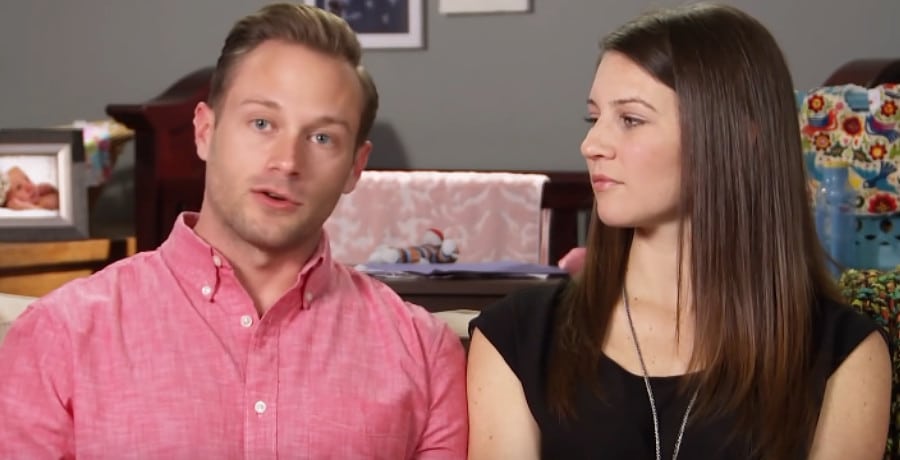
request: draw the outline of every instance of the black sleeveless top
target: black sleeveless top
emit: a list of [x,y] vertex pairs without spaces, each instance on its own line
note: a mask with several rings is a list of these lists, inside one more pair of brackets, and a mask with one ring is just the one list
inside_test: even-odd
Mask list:
[[[599,384],[603,394],[602,401],[586,384],[579,387],[574,398],[579,417],[574,422],[562,421],[550,410],[545,398],[546,366],[552,337],[553,313],[565,282],[558,285],[523,289],[486,308],[469,325],[470,331],[476,326],[498,351],[521,382],[529,408],[541,431],[541,459],[655,459],[655,442],[652,417],[643,377],[629,372],[604,355],[599,364]],[[827,379],[859,343],[871,333],[879,329],[875,322],[846,306],[823,301],[814,315],[814,367],[817,388],[797,391],[813,391],[821,405]],[[748,440],[739,436],[726,439],[733,425],[728,417],[712,420],[691,420],[685,431],[678,459],[748,459]],[[691,395],[678,393],[679,376],[650,378],[659,418],[662,458],[671,459],[679,428]]]

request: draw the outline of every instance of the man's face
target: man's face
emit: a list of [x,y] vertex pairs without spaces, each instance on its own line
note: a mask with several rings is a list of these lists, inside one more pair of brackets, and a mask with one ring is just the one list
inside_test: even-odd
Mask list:
[[355,145],[364,98],[355,69],[348,63],[312,50],[304,46],[269,40],[247,54],[233,68],[230,80],[215,112],[205,104],[199,104],[195,113],[195,137],[199,157],[207,162],[205,193],[202,211],[215,231],[229,238],[236,238],[268,252],[278,252],[295,248],[317,238],[324,222],[330,215],[342,193],[352,191],[367,160],[371,144]]
[[24,171],[17,167],[12,167],[7,171],[7,175],[10,187],[5,198],[7,203],[14,199],[25,202],[31,203],[37,201],[37,189]]

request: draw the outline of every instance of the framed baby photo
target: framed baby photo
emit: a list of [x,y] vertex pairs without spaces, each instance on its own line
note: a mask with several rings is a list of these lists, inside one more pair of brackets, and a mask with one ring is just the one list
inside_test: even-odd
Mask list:
[[87,204],[87,189],[84,182],[86,171],[82,133],[80,129],[0,129],[0,241],[38,241],[83,239],[89,236],[89,224]]
[[424,0],[304,0],[305,4],[313,5],[333,13],[343,18],[357,34],[361,45],[365,49],[416,48],[424,47],[423,33],[424,19]]

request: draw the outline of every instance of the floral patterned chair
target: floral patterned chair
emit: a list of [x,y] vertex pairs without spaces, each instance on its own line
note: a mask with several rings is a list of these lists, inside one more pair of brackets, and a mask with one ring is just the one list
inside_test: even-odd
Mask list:
[[849,163],[850,183],[858,194],[856,205],[857,223],[855,268],[873,268],[888,270],[900,264],[900,171],[900,84],[886,83],[867,88],[853,84],[821,87],[798,96],[801,131],[805,160],[810,176],[810,190],[817,188],[820,178],[820,167],[839,161]]
[[893,382],[891,412],[891,425],[889,429],[889,436],[884,458],[889,459],[900,458],[900,270],[883,271],[850,269],[844,272],[839,281],[843,295],[851,305],[874,319],[882,328],[888,337],[893,366]]

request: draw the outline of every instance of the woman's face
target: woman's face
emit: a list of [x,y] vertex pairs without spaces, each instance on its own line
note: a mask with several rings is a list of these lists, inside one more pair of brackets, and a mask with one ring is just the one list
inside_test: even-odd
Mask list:
[[588,100],[588,108],[590,128],[580,148],[591,176],[599,219],[606,225],[617,227],[654,227],[679,220],[678,207],[680,196],[681,158],[681,140],[677,95],[673,90],[655,78],[623,54],[611,51],[605,53],[597,69]]

